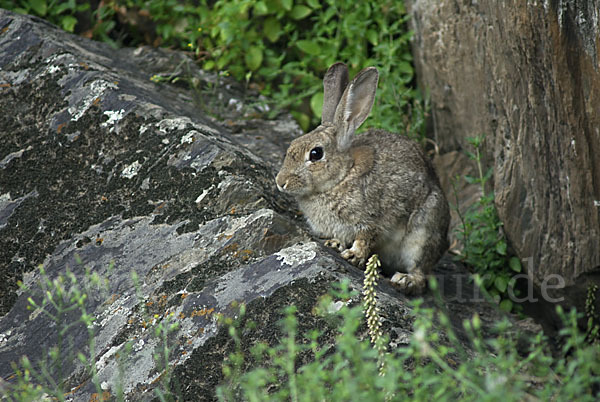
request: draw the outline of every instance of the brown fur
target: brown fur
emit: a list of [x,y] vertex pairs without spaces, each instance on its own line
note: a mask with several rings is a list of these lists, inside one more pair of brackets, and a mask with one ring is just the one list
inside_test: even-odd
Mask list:
[[[421,293],[425,287],[426,276],[448,247],[447,234],[449,219],[449,209],[433,167],[418,145],[405,137],[380,130],[372,130],[354,137],[354,131],[366,118],[372,107],[377,83],[377,72],[373,67],[362,71],[344,90],[331,121],[325,121],[313,131],[293,141],[289,148],[283,165],[276,179],[278,188],[295,196],[311,228],[319,236],[329,239],[326,244],[339,250],[343,258],[362,267],[371,253],[378,253],[386,273],[392,276],[392,283],[407,293]],[[339,95],[344,75],[338,62],[335,75],[329,75],[330,80],[325,87],[325,104],[331,105]],[[310,151],[316,147],[323,148],[323,159],[313,162],[309,160]],[[341,76],[339,87],[332,83],[332,76]]]

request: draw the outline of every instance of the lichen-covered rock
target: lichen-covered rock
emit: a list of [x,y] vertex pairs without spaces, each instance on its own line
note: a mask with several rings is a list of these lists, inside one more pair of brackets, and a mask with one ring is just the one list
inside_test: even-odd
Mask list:
[[[98,391],[114,396],[121,386],[128,400],[151,400],[166,371],[154,355],[165,356],[154,328],[177,321],[179,328],[167,336],[172,386],[185,400],[212,400],[216,385],[223,380],[221,365],[233,346],[226,327],[217,324],[217,315],[234,316],[236,304],[246,303],[249,317],[262,324],[244,338],[244,342],[277,342],[282,307],[292,304],[298,306],[301,329],[327,326],[312,312],[319,297],[328,292],[332,283],[347,278],[354,289],[361,289],[362,273],[310,236],[297,216],[295,204],[275,191],[274,174],[288,143],[300,130],[288,119],[269,121],[246,117],[238,86],[200,71],[183,55],[143,48],[114,50],[107,46],[67,34],[40,20],[0,10],[0,153],[0,314],[0,377],[14,381],[12,363],[27,355],[37,368],[60,341],[62,352],[59,365],[47,367],[51,374],[63,379],[68,398],[79,401],[98,398]],[[444,297],[457,325],[477,310],[486,326],[500,317],[494,308],[480,299],[473,303],[466,296],[475,292],[461,269],[444,259],[437,270],[445,290]],[[395,346],[408,341],[411,333],[410,309],[403,296],[382,282],[379,293],[386,328]],[[79,308],[60,313],[46,305],[54,321],[30,303],[41,305],[49,289],[46,277],[67,291],[75,286],[88,296]],[[99,390],[76,354],[90,355],[90,333],[95,337],[93,363],[98,375]],[[178,75],[192,87],[152,83],[151,76],[164,77]],[[80,320],[82,305],[90,318],[85,324]],[[59,330],[69,323],[73,324],[65,334]],[[227,119],[208,117],[226,113]],[[19,290],[16,282],[23,280],[25,287]],[[43,263],[44,273],[35,268]]]
[[494,167],[494,187],[498,211],[509,240],[538,286],[553,275],[561,275],[567,288],[549,290],[554,298],[568,297],[566,301],[583,311],[587,286],[600,282],[600,128],[600,9],[596,0],[578,1],[571,0],[548,2],[498,1],[457,2],[430,0],[413,0],[409,2],[415,36],[413,48],[421,85],[430,94],[435,138],[442,151],[469,149],[466,139],[486,132],[487,164]]

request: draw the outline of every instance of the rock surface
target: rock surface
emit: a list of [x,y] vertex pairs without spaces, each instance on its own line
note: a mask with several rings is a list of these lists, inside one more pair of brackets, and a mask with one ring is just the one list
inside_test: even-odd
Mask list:
[[575,304],[582,312],[587,286],[600,283],[600,107],[600,9],[596,0],[528,2],[518,1],[501,2],[486,0],[475,2],[458,2],[431,0],[412,0],[409,7],[415,34],[413,48],[421,85],[431,96],[434,136],[443,152],[468,149],[466,139],[487,132],[486,147],[487,164],[494,167],[495,202],[507,236],[539,288],[553,275],[561,275],[567,288],[554,290],[553,297],[567,297],[568,304]]
[[[277,343],[281,308],[294,303],[299,309],[300,329],[325,328],[325,341],[335,333],[312,312],[317,300],[329,290],[332,283],[347,278],[354,289],[361,289],[362,274],[309,235],[296,213],[296,205],[276,192],[273,176],[289,141],[300,132],[288,117],[269,122],[252,117],[258,112],[243,105],[243,95],[236,85],[201,72],[181,54],[143,48],[114,50],[105,45],[70,35],[38,19],[0,10],[0,169],[0,321],[0,377],[14,381],[12,363],[27,355],[35,367],[48,358],[50,349],[61,342],[60,364],[48,367],[50,373],[63,379],[68,400],[97,400],[100,392],[115,396],[120,385],[128,400],[152,400],[164,377],[164,368],[153,357],[163,349],[152,329],[178,321],[179,329],[169,334],[171,385],[183,400],[213,400],[216,385],[223,380],[221,365],[233,346],[226,327],[217,324],[217,314],[235,316],[237,303],[246,303],[249,317],[262,324],[244,336],[244,346],[260,340]],[[495,308],[481,300],[471,301],[478,293],[467,283],[465,270],[443,258],[436,271],[442,281],[444,301],[459,332],[463,321],[477,311],[486,327],[501,317]],[[387,331],[395,346],[410,340],[412,319],[406,298],[383,282],[378,292]],[[79,320],[81,310],[59,312],[46,306],[56,319],[49,319],[40,308],[29,309],[30,299],[40,305],[48,287],[46,277],[65,289],[65,297],[74,296],[72,285],[88,294],[84,309],[92,318],[85,325]],[[100,389],[96,388],[76,353],[90,354],[89,333],[95,334],[95,351],[92,361],[98,373]],[[151,76],[167,77],[175,75],[190,86],[151,82]],[[58,335],[64,323],[75,323],[65,334]],[[43,263],[45,277],[36,267]]]

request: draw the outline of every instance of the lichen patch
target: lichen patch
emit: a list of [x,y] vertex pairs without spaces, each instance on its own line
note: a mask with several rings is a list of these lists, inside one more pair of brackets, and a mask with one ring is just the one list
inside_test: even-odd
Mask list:
[[121,109],[117,111],[112,111],[108,110],[103,113],[106,116],[108,116],[108,120],[102,123],[101,122],[101,127],[108,127],[110,128],[110,132],[114,132],[115,126],[116,123],[122,119],[125,114],[125,109]]
[[128,178],[126,179],[131,179],[137,175],[142,165],[141,165],[139,161],[136,160],[136,161],[132,163],[132,164],[125,167],[121,173],[121,177]]
[[286,265],[295,266],[300,265],[315,258],[317,254],[317,250],[318,246],[315,242],[308,242],[310,243],[299,244],[283,249],[276,253],[275,253],[277,260]]
[[95,104],[96,99],[101,98],[105,93],[108,89],[117,90],[118,86],[113,82],[102,79],[91,82],[89,90],[86,94],[79,105],[75,106],[70,106],[68,109],[69,114],[72,116],[70,121],[78,121],[88,110],[91,107]]

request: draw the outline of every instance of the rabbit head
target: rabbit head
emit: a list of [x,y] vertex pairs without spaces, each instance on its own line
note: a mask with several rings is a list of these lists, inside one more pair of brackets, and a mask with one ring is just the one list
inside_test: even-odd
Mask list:
[[378,81],[378,72],[376,68],[370,67],[363,70],[348,84],[348,67],[342,63],[336,63],[330,67],[324,78],[324,98],[321,124],[314,130],[294,140],[288,148],[283,165],[275,180],[279,190],[298,197],[304,197],[323,192],[332,188],[342,181],[355,162],[350,151],[355,130],[367,119],[373,105]]

